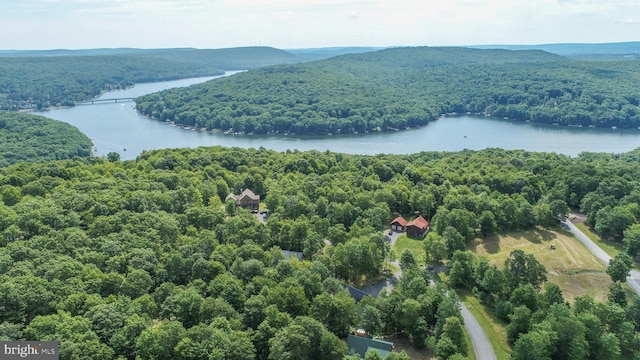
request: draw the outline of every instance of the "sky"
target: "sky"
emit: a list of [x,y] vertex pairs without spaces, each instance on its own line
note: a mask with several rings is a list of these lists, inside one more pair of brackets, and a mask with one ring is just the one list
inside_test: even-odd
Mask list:
[[116,48],[120,47],[157,48],[189,47],[210,49],[249,46],[269,46],[282,49],[349,46],[451,46],[501,44],[594,43],[640,41],[640,0],[355,0],[351,1],[329,0],[0,0],[0,50]]

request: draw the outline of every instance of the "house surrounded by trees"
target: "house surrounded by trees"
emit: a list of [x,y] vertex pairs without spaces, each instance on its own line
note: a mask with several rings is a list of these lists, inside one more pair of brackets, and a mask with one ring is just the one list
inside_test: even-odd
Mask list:
[[226,200],[231,199],[235,200],[236,204],[241,207],[257,212],[259,210],[260,200],[260,196],[255,194],[252,190],[248,189],[244,189],[239,195],[231,194],[227,196]]
[[421,216],[418,216],[417,218],[407,223],[406,228],[407,235],[411,237],[417,238],[421,238],[425,236],[428,232],[430,228],[429,226],[429,222]]
[[429,222],[421,216],[419,216],[413,220],[408,222],[401,216],[394,219],[391,223],[391,230],[393,231],[406,232],[408,236],[416,238],[421,238],[425,236],[428,232],[430,228]]

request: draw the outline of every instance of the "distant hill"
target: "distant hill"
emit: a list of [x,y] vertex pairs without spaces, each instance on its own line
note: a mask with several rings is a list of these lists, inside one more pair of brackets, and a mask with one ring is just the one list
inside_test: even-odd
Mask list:
[[307,60],[318,60],[348,54],[353,54],[369,52],[376,51],[384,49],[383,47],[327,47],[323,48],[314,48],[292,49],[284,49],[288,52],[295,55]]
[[[593,107],[597,105],[597,113],[621,126],[633,117],[633,124],[640,119],[634,112],[640,95],[632,80],[638,77],[632,69],[603,63],[576,62],[558,55],[538,50],[488,50],[448,47],[418,47],[414,48],[391,48],[378,51],[344,55],[307,63],[266,67],[183,89],[171,90],[138,98],[136,108],[151,117],[184,125],[232,132],[265,133],[329,134],[394,130],[423,125],[444,113],[475,112],[552,123],[604,125]],[[632,106],[624,115],[602,100],[610,98]]]
[[140,53],[137,55],[148,57],[164,59],[173,61],[193,63],[203,65],[211,66],[225,70],[246,70],[270,65],[298,63],[304,61],[304,59],[286,51],[270,47],[256,46],[254,47],[243,47],[219,49],[173,49],[146,51]]
[[28,161],[33,162],[38,161],[68,159],[76,156],[83,157],[90,157],[92,144],[90,139],[73,126],[66,123],[31,114],[0,111],[0,167],[8,166],[17,162]]
[[640,41],[635,42],[601,43],[568,43],[550,44],[528,45],[485,45],[467,46],[471,48],[484,49],[530,50],[541,50],[565,56],[574,55],[601,54],[613,55],[614,54],[640,54]]
[[270,47],[256,46],[252,47],[242,47],[215,49],[178,48],[156,49],[120,48],[103,48],[72,50],[64,49],[42,50],[0,50],[0,58],[5,57],[51,57],[129,55],[134,55],[204,65],[226,70],[244,70],[263,66],[301,62],[309,59],[283,50]]
[[225,64],[229,64],[225,69],[237,70],[243,63],[247,66],[241,69],[254,68],[260,66],[307,61],[323,59],[346,54],[367,52],[381,50],[383,47],[332,47],[320,48],[286,49],[282,50],[263,46],[256,46],[252,47],[243,47],[212,49],[178,48],[145,49],[137,48],[103,48],[70,50],[66,49],[36,50],[0,50],[0,57],[38,57],[61,56],[92,56],[132,54],[149,56],[182,61],[213,62],[220,60]]
[[578,61],[540,50],[493,50],[447,47],[416,47],[412,48],[391,48],[378,51],[344,55],[307,63],[266,67],[186,88],[170,90],[137,98],[137,109],[147,116],[184,125],[228,132],[261,133],[328,134],[395,130],[424,125],[444,113],[470,112],[559,125],[634,127],[640,126],[639,61],[613,62]]
[[[33,50],[0,50],[0,57],[65,56],[85,56],[108,55],[137,54],[154,54],[162,56],[170,56],[169,53],[193,53],[195,57],[217,56],[224,57],[229,54],[238,53],[245,56],[253,51],[257,51],[269,49],[278,50],[273,48],[258,46],[254,47],[242,47],[215,49],[178,48],[143,49],[139,48],[103,48],[70,50],[69,49]],[[506,44],[469,45],[464,47],[480,49],[531,50],[541,50],[552,53],[565,56],[603,54],[611,55],[640,54],[640,41],[632,42],[592,43],[561,43],[526,45]],[[323,59],[348,54],[354,54],[381,50],[386,47],[354,46],[356,47],[331,47],[286,49],[280,50],[297,57],[298,62]],[[261,55],[280,57],[286,55],[273,52],[271,54],[265,53]],[[286,63],[291,62],[290,56]],[[271,62],[274,64],[283,62]]]
[[190,48],[174,49],[133,49],[129,48],[111,49],[24,51],[0,51],[0,110],[9,110],[43,108],[61,105],[72,106],[76,102],[97,96],[103,91],[131,86],[136,83],[169,80],[190,77],[220,75],[225,70],[244,70],[279,64],[301,63],[305,58],[278,49],[267,47],[243,47],[237,48],[203,50]]
[[144,57],[137,55],[106,55],[104,56],[68,56],[46,57],[0,57],[0,110],[38,109],[59,106],[73,106],[75,102],[95,97],[105,90],[126,88],[136,83],[169,80],[191,77],[218,75],[224,73],[221,69],[203,64],[174,61],[160,58]]
[[0,50],[0,57],[38,57],[61,56],[89,56],[112,55],[137,54],[157,50],[153,49],[123,48],[97,48],[93,49],[79,49],[75,50],[65,49],[35,50]]

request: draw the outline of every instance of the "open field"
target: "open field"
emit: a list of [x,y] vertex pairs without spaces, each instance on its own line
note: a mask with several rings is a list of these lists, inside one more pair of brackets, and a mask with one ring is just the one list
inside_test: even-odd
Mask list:
[[[609,276],[605,273],[606,267],[602,264],[579,242],[569,234],[562,232],[543,229],[532,230],[501,235],[475,242],[471,248],[477,255],[486,257],[499,267],[503,267],[505,261],[513,250],[519,249],[527,253],[531,253],[546,268],[548,281],[555,283],[560,287],[566,300],[571,301],[578,296],[589,295],[598,301],[606,301],[608,288],[611,283]],[[556,250],[551,250],[551,245],[555,245]]]

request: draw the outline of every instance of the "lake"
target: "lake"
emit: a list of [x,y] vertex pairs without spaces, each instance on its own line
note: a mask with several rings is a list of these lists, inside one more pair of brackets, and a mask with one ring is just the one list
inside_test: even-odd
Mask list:
[[[80,105],[72,108],[49,110],[40,114],[75,126],[94,141],[94,155],[103,156],[112,151],[120,154],[123,160],[135,159],[143,151],[152,149],[210,146],[219,145],[229,147],[256,148],[262,147],[284,152],[289,149],[330,151],[354,154],[406,154],[424,151],[457,151],[465,149],[478,150],[487,148],[522,149],[529,151],[553,152],[574,156],[586,151],[593,152],[622,153],[640,147],[640,129],[611,129],[564,127],[512,121],[480,116],[461,116],[440,118],[424,127],[393,132],[324,136],[246,135],[231,135],[183,129],[139,115],[136,111],[134,102]],[[103,93],[98,99],[135,97],[175,87],[182,87],[214,79],[216,77],[206,77],[154,83],[137,84],[134,88]]]

